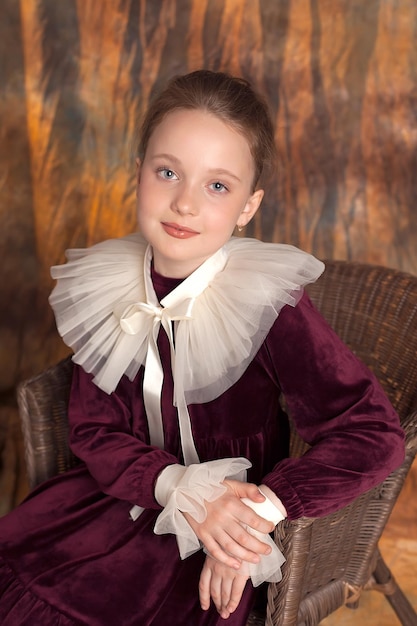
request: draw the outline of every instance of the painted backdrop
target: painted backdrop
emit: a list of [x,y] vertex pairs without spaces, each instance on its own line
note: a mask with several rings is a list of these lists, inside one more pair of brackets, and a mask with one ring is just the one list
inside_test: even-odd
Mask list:
[[0,0],[0,219],[0,391],[11,389],[21,378],[38,371],[67,353],[57,335],[47,301],[52,285],[48,267],[63,261],[65,248],[88,245],[111,236],[123,235],[135,229],[134,200],[134,149],[138,120],[153,93],[172,75],[202,67],[225,70],[249,78],[266,96],[276,123],[279,169],[269,188],[263,210],[245,234],[268,240],[292,243],[323,258],[355,259],[400,268],[417,274],[417,44],[417,2],[410,0]]

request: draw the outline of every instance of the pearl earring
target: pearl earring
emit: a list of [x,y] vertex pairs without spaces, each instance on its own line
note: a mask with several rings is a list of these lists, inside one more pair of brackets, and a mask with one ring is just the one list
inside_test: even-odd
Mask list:
[[238,229],[238,231],[241,232],[242,232],[242,231],[244,227],[245,226],[240,226],[239,224]]

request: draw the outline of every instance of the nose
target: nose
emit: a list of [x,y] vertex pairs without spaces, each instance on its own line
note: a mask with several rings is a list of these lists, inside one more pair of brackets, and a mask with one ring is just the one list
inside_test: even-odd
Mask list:
[[182,215],[192,214],[193,215],[197,213],[197,204],[195,194],[189,185],[184,184],[176,188],[176,193],[172,201],[172,209],[179,214]]

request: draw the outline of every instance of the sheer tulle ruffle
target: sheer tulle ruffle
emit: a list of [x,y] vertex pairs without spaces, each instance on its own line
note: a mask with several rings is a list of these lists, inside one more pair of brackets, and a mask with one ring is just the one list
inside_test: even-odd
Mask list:
[[[199,296],[194,306],[194,316],[196,323],[179,325],[177,332],[177,343],[175,368],[188,373],[183,386],[187,404],[207,402],[219,396],[239,379],[259,349],[281,309],[286,305],[295,306],[302,295],[304,285],[315,281],[324,269],[323,263],[306,253],[290,245],[265,243],[252,239],[232,238],[224,247],[229,257],[224,270],[218,273],[207,289]],[[195,367],[196,357],[201,354],[205,355],[203,367]]]
[[[206,289],[195,298],[192,319],[175,322],[176,354],[174,369],[174,380],[181,380],[186,404],[207,402],[217,397],[238,380],[256,353],[283,306],[288,304],[294,307],[302,293],[302,286],[316,280],[325,267],[322,262],[294,247],[282,244],[270,244],[251,239],[232,238],[223,249],[227,256],[225,267],[211,279]],[[123,305],[146,302],[143,262],[147,246],[145,241],[138,233],[123,238],[110,240],[84,250],[76,249],[67,252],[68,264],[52,268],[52,277],[59,280],[49,300],[55,313],[58,329],[64,340],[74,351],[74,359],[85,371],[95,374],[98,385],[101,378],[106,378],[106,392],[111,393],[124,373],[132,380],[145,360],[147,351],[147,339],[152,330],[153,319],[144,313],[140,336],[125,333],[115,312]],[[182,290],[187,282],[192,283],[192,274],[176,288]]]
[[176,535],[180,555],[183,560],[202,548],[196,535],[185,519],[181,512],[187,512],[198,522],[202,522],[206,517],[206,510],[204,501],[211,502],[217,499],[226,491],[226,487],[221,484],[226,477],[241,481],[246,481],[246,470],[252,465],[247,459],[239,458],[229,458],[191,465],[185,468],[179,481],[175,478],[175,484],[171,485],[169,474],[165,486],[159,481],[164,480],[163,471],[157,482],[156,496],[164,508],[157,518],[154,529],[155,534],[163,534],[172,533]]
[[[139,235],[135,234],[119,239],[112,239],[86,249],[70,249],[66,254],[68,261],[65,265],[52,267],[51,274],[58,282],[51,295],[49,301],[55,313],[57,328],[66,344],[73,349],[75,362],[82,366],[84,370],[95,375],[103,374],[113,361],[118,360],[119,379],[125,373],[132,381],[146,355],[147,343],[140,344],[122,331],[114,310],[122,302],[135,302],[145,297],[143,266],[143,258],[148,244]],[[149,318],[143,321],[147,324],[143,330],[147,333],[151,332],[152,320]],[[114,386],[119,382],[115,379]]]

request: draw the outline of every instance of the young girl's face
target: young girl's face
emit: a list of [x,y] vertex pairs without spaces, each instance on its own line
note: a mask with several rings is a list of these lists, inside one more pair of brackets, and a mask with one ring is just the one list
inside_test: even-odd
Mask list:
[[258,208],[263,196],[263,190],[252,191],[254,164],[248,143],[244,136],[215,116],[201,110],[177,110],[167,115],[155,129],[150,138],[143,161],[138,164],[137,197],[138,224],[141,232],[153,248],[155,270],[165,276],[183,278],[190,274],[228,241],[236,225],[245,226]]

